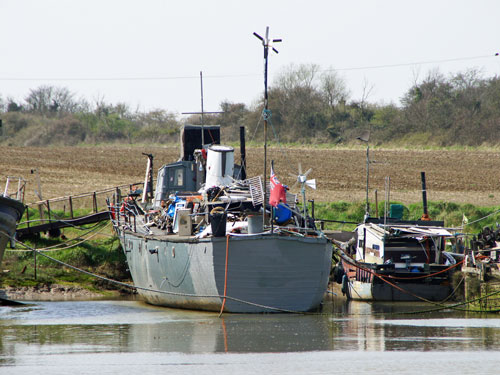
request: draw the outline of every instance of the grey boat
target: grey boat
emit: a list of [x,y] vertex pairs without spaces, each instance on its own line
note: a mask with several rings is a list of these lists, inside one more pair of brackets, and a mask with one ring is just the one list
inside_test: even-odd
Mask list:
[[[9,197],[8,190],[10,178],[8,177],[4,192],[0,194],[0,265],[1,265],[6,247],[15,234],[16,230],[17,221],[21,218],[25,208],[24,204],[21,202],[20,187],[15,195],[15,198]],[[23,179],[19,179],[20,183]]]
[[[296,210],[292,197],[287,200],[291,205],[277,205],[272,221],[265,225],[262,215],[271,208],[264,200],[263,185],[260,177],[244,178],[245,167],[234,164],[233,148],[218,145],[219,127],[185,126],[181,136],[181,160],[159,168],[154,195],[152,189],[152,156],[149,157],[145,186],[142,192],[131,192],[123,199],[115,196],[110,204],[113,224],[122,245],[135,286],[146,302],[157,305],[189,309],[243,313],[309,311],[319,307],[327,288],[331,265],[332,247],[327,238],[315,228],[312,220]],[[205,147],[201,144],[201,132],[206,132],[205,137],[215,137],[213,146]]]

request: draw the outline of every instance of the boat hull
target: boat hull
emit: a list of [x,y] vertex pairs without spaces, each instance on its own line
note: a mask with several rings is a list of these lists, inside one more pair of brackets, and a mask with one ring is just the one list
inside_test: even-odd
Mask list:
[[198,310],[221,311],[224,302],[224,312],[248,313],[294,311],[309,311],[319,307],[327,287],[331,261],[332,248],[329,242],[323,238],[270,235],[251,235],[224,237],[214,237],[199,239],[193,237],[163,236],[159,237],[143,236],[133,232],[119,230],[119,234],[133,280],[138,292],[147,302],[155,305]]
[[[420,301],[424,300],[437,301],[441,301],[449,297],[452,292],[451,285],[449,281],[448,272],[429,277],[421,273],[406,274],[406,278],[397,272],[392,273],[388,272],[384,272],[381,278],[368,271],[366,264],[354,265],[353,261],[343,259],[342,264],[345,271],[343,283],[343,291],[348,299],[371,301]],[[444,269],[445,265],[440,267]]]
[[6,197],[0,196],[0,266],[3,259],[5,249],[11,237],[15,234],[17,221],[20,219],[24,211],[24,205],[20,202],[16,200]]
[[402,290],[397,289],[389,284],[378,284],[356,281],[350,281],[348,285],[349,289],[347,293],[350,299],[357,300],[390,301],[421,301],[424,299],[432,301],[441,301],[449,297],[451,290],[450,285],[438,285],[419,283],[396,283]]

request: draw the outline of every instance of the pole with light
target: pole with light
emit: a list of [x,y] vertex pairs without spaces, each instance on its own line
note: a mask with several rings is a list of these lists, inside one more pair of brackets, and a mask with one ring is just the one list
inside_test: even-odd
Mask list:
[[370,216],[369,211],[369,168],[370,164],[369,151],[369,145],[370,131],[368,130],[361,134],[362,135],[356,138],[359,140],[366,143],[367,146],[366,151],[366,194],[365,215],[365,220]]
[[266,27],[266,31],[265,38],[254,32],[253,35],[257,37],[261,41],[264,48],[264,109],[263,113],[264,123],[264,188],[263,219],[263,224],[265,227],[266,215],[266,205],[268,200],[267,195],[267,131],[268,121],[270,114],[268,107],[268,81],[267,77],[268,73],[268,52],[270,47],[275,53],[279,53],[272,45],[272,43],[282,42],[282,39],[269,39],[269,27]]

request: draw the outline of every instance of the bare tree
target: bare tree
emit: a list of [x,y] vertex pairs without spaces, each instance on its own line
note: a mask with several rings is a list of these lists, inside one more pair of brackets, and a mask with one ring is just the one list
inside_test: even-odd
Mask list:
[[25,99],[28,111],[46,115],[50,113],[72,113],[76,111],[78,104],[73,99],[74,94],[70,92],[67,88],[62,88],[46,85],[42,85],[35,89],[31,89],[29,94]]
[[374,85],[370,83],[369,82],[365,77],[363,80],[362,95],[360,101],[360,108],[365,109],[368,103],[368,100],[374,89]]
[[344,103],[349,99],[350,93],[347,87],[344,79],[334,70],[331,69],[326,71],[321,75],[320,82],[321,89],[322,93],[325,98],[328,105],[333,112],[339,103]]
[[286,67],[283,70],[277,77],[275,81],[275,86],[286,91],[293,90],[298,87],[305,88],[312,90],[316,89],[317,83],[317,77],[320,70],[319,65],[313,64],[301,64],[299,65],[291,64]]

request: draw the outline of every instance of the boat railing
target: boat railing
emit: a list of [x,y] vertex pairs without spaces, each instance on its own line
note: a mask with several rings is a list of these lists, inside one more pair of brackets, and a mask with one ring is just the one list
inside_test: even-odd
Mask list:
[[[89,224],[109,219],[109,208],[106,204],[106,198],[112,193],[116,194],[120,196],[123,191],[136,190],[143,185],[141,181],[140,183],[126,184],[85,193],[70,195],[42,200],[27,204],[26,209],[20,222],[17,229],[19,236],[30,235],[42,232],[51,232],[53,236],[59,235],[60,229],[69,226]],[[19,184],[23,189],[18,195],[24,198],[24,183]],[[9,183],[10,187],[14,186],[11,177]]]
[[11,198],[19,201],[24,203],[24,199],[26,182],[22,177],[7,176],[6,182],[3,191],[2,196]]

